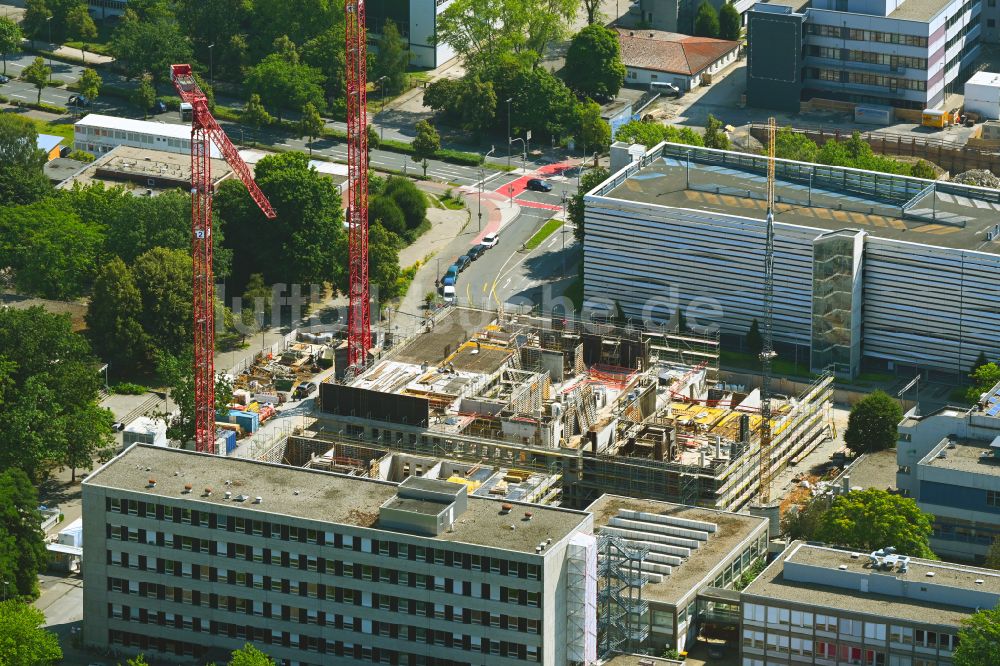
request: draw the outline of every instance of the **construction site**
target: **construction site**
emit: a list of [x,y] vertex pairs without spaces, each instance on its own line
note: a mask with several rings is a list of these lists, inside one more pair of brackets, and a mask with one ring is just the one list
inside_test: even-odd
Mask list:
[[[719,383],[717,338],[606,325],[581,326],[573,322],[455,307],[428,321],[423,333],[392,350],[351,381],[321,383],[314,417],[303,431],[277,443],[259,457],[270,462],[315,467],[375,478],[399,480],[409,475],[427,475],[469,485],[470,493],[485,492],[497,497],[583,507],[605,492],[733,511],[749,505],[759,492],[761,403],[759,390]],[[774,396],[770,422],[773,439],[767,466],[775,473],[828,438],[832,377],[822,377],[800,396]]]

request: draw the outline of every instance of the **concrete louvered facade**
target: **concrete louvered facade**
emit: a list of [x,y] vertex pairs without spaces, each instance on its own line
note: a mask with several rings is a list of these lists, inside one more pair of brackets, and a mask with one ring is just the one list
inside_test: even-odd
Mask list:
[[[965,373],[982,351],[990,358],[1000,357],[1000,257],[997,253],[998,194],[991,190],[779,160],[775,233],[774,341],[786,347],[781,356],[805,361],[811,353],[814,370],[835,364],[840,374],[857,374],[862,366],[891,370],[912,365],[949,374]],[[591,307],[619,303],[627,317],[669,321],[680,305],[689,326],[716,328],[736,346],[762,312],[765,220],[763,161],[760,157],[663,143],[586,195],[584,292]],[[838,274],[839,288],[822,303],[815,268],[820,245],[835,235],[849,240],[839,250],[855,260],[856,270]],[[843,356],[836,358],[818,355],[825,342],[845,347]],[[857,358],[852,361],[846,353],[853,345]]]

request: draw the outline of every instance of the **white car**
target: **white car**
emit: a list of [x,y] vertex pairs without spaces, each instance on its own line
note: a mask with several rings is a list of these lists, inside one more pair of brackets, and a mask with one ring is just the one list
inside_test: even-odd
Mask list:
[[485,236],[482,240],[480,244],[486,249],[494,247],[498,242],[498,234],[492,233]]
[[445,303],[450,304],[454,304],[456,296],[455,287],[451,285],[446,285],[443,289],[442,293]]

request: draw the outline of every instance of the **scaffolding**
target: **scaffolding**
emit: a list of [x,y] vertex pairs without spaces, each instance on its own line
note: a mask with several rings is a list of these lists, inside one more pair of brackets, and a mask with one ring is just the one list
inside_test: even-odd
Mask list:
[[642,564],[648,553],[648,548],[633,547],[620,537],[603,534],[598,537],[598,577],[600,584],[597,597],[599,609],[597,631],[599,657],[604,660],[618,653],[630,653],[636,651],[649,636],[649,624],[644,619],[648,610],[648,602],[642,599],[642,589],[649,579],[642,571]]

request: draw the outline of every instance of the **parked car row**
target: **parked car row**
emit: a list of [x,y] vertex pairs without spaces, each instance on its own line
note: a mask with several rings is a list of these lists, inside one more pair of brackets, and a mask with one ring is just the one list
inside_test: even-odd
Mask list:
[[441,293],[446,303],[455,303],[455,287],[459,273],[463,271],[475,260],[481,256],[487,250],[495,246],[498,242],[498,233],[490,233],[483,237],[480,243],[471,247],[467,253],[457,258],[453,264],[449,266],[445,273],[440,279]]

